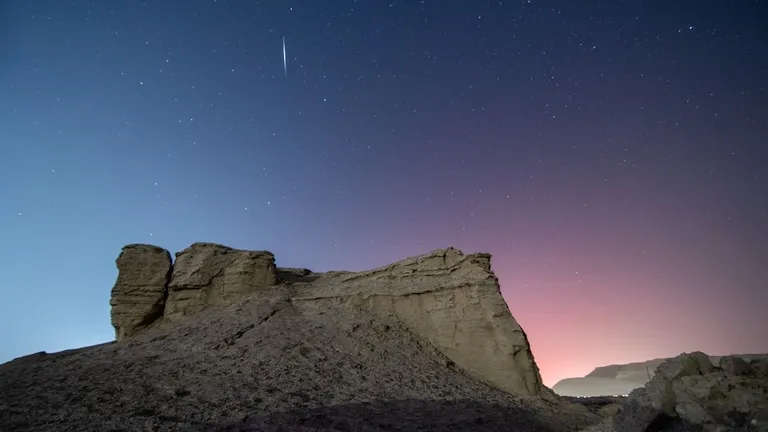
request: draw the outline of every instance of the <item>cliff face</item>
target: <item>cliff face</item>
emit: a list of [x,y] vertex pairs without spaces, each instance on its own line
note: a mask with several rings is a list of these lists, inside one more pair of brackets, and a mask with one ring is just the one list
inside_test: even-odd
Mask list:
[[278,269],[271,252],[237,250],[210,243],[196,243],[178,254],[171,271],[168,253],[151,245],[128,245],[117,260],[120,273],[112,295],[112,322],[119,342],[143,331],[149,325],[161,326],[166,322],[188,319],[206,309],[231,303],[252,294],[274,302],[283,302],[319,312],[341,303],[366,310],[382,318],[394,320],[422,339],[429,342],[453,364],[477,378],[505,391],[526,396],[550,396],[549,390],[544,387],[525,334],[510,312],[500,292],[498,281],[491,270],[489,254],[465,254],[453,248],[437,250],[425,255],[409,258],[370,271],[314,273],[303,269]]

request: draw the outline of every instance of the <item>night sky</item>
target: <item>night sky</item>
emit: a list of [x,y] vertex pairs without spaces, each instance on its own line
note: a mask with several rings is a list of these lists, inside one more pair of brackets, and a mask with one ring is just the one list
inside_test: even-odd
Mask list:
[[108,301],[117,273],[114,261],[125,243],[152,243],[176,252],[199,240],[240,248],[271,250],[280,266],[361,270],[448,246],[489,253],[511,311],[527,332],[546,384],[587,373],[594,367],[702,350],[714,354],[768,351],[768,34],[768,2],[755,0],[728,2],[587,0],[467,1],[423,0],[118,1],[4,0],[0,12],[0,362],[40,350],[55,351],[113,340]]

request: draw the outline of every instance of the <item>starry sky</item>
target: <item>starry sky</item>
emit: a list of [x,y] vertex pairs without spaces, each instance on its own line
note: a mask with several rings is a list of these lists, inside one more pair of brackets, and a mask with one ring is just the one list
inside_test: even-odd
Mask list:
[[199,240],[240,248],[271,250],[280,266],[361,270],[448,246],[493,253],[492,264],[512,313],[526,330],[546,384],[588,373],[594,367],[702,350],[714,354],[768,351],[768,251],[768,2],[756,0],[732,2],[573,0],[474,1],[232,0],[83,1],[9,0],[0,3],[0,286],[0,362],[43,349],[50,352],[112,340],[108,299],[117,274],[114,261],[125,243],[152,243],[176,252]]

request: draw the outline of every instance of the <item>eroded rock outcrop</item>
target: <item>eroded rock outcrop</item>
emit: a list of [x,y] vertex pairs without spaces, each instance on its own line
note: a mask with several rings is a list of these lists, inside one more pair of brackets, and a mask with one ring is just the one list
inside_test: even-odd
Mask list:
[[[416,335],[429,342],[447,357],[449,363],[502,390],[526,396],[551,396],[550,391],[544,387],[524,331],[513,317],[500,292],[498,281],[490,267],[490,254],[465,254],[454,248],[437,250],[422,256],[407,258],[387,266],[368,271],[315,273],[305,269],[276,269],[272,253],[264,251],[243,251],[208,243],[197,243],[178,254],[167,288],[167,295],[162,314],[163,320],[170,321],[198,313],[211,306],[226,304],[253,292],[292,304],[315,304],[320,311],[324,304],[347,304],[368,310],[384,318],[394,318]],[[121,307],[119,298],[112,298],[113,310]],[[135,334],[118,332],[118,340]],[[116,329],[126,325],[113,319]],[[131,275],[124,275],[117,281],[130,280]]]
[[253,251],[239,250],[212,243],[196,243],[177,254],[168,288],[168,295],[163,316],[168,320],[196,313],[211,305],[228,303],[245,295],[275,285],[277,281],[274,255],[266,251]]
[[119,272],[117,280],[112,290],[110,302],[111,308],[111,321],[115,331],[116,340],[121,340],[134,334],[163,316],[168,283],[170,278],[172,266],[171,255],[167,250],[152,245],[132,244],[124,247],[116,262]]
[[632,392],[614,420],[615,430],[619,432],[642,432],[652,430],[698,430],[723,432],[728,431],[768,431],[768,375],[764,370],[765,358],[755,358],[749,362],[738,356],[727,356],[719,359],[720,367],[714,365],[705,353],[695,352],[667,360],[658,367],[654,376],[645,386]]

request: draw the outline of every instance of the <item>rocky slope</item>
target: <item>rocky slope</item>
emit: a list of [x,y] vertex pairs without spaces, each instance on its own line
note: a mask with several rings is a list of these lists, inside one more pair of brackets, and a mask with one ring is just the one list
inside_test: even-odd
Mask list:
[[176,263],[171,263],[169,252],[151,245],[127,245],[116,262],[120,272],[110,300],[117,342],[54,354],[38,353],[0,365],[0,430],[51,431],[360,430],[491,430],[570,431],[597,422],[598,416],[558,398],[543,386],[524,332],[511,315],[501,295],[487,254],[465,255],[454,249],[441,250],[366,272],[335,272],[316,274],[304,269],[277,269],[271,252],[238,250],[200,242],[177,254]]

